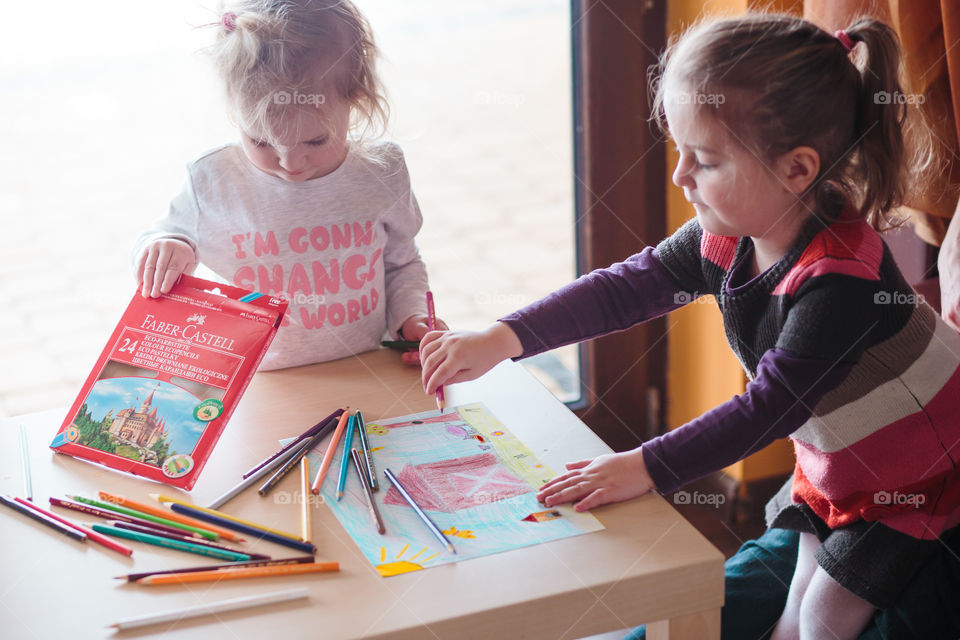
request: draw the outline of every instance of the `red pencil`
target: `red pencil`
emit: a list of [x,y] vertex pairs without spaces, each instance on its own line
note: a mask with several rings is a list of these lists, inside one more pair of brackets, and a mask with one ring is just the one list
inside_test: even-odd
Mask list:
[[130,557],[133,553],[133,549],[119,543],[105,535],[99,533],[79,524],[70,521],[40,507],[31,502],[15,497],[16,501],[33,510],[87,535],[89,539],[107,548]]
[[[437,329],[435,309],[433,295],[431,291],[426,291],[426,297],[428,325],[428,329],[432,331]],[[441,384],[436,391],[436,400],[438,408],[442,413],[445,403],[445,396],[443,387]]]

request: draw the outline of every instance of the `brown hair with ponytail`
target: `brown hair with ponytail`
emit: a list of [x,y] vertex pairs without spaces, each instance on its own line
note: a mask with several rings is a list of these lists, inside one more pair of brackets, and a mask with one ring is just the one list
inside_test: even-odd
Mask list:
[[805,194],[810,198],[815,214],[827,221],[834,221],[849,201],[878,230],[894,225],[889,213],[903,203],[908,187],[931,185],[933,169],[937,163],[928,131],[906,107],[911,98],[902,90],[899,40],[895,32],[883,22],[868,18],[856,20],[844,31],[855,46],[849,53],[841,40],[808,21],[790,15],[751,13],[738,17],[698,23],[672,42],[650,74],[654,119],[665,128],[664,97],[667,86],[699,94],[723,96],[723,100],[696,102],[699,112],[720,119],[741,143],[767,162],[799,146],[811,146],[820,155],[820,172]]

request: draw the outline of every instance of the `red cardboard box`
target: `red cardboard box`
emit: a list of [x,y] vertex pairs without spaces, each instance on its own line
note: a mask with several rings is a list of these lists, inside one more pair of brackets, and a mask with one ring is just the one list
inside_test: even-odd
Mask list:
[[158,298],[145,298],[136,292],[50,446],[55,451],[189,490],[195,482],[280,325],[287,306],[285,300],[190,276],[183,276],[170,292]]

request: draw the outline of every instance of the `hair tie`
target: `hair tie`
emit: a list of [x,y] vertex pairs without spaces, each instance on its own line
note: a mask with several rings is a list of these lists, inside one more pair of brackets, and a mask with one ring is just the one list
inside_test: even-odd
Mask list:
[[227,32],[232,32],[236,29],[236,24],[237,14],[233,12],[225,12],[221,18],[221,23]]
[[837,30],[834,35],[840,42],[844,48],[846,53],[850,53],[854,46],[854,42],[845,30]]

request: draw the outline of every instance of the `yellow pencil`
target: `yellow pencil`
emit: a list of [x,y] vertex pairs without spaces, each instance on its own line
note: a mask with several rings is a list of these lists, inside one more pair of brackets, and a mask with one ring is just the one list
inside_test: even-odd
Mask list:
[[113,495],[100,490],[99,495],[101,500],[129,508],[138,511],[202,529],[215,533],[226,539],[238,542],[245,541],[235,533],[226,529],[163,509],[128,499],[122,496]]
[[311,493],[311,487],[309,477],[309,465],[307,457],[305,455],[301,460],[301,475],[302,493],[301,497],[302,501],[301,508],[301,538],[303,542],[308,543],[311,541],[310,501]]
[[292,575],[310,573],[339,571],[339,562],[313,562],[303,564],[225,569],[179,573],[159,574],[145,577],[135,581],[139,584],[151,585],[176,584],[198,582],[203,582],[260,577]]
[[267,532],[294,540],[300,542],[299,536],[267,527],[263,525],[244,520],[228,514],[188,502],[180,499],[157,494],[150,494],[150,497],[162,503],[174,503],[186,506],[198,511],[202,512]]
[[317,473],[312,486],[312,494],[318,494],[326,473],[336,452],[340,439],[345,431],[346,426],[349,418],[348,406],[341,416],[321,463],[321,466]]

